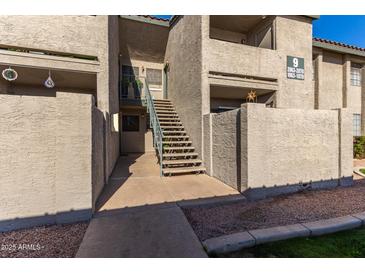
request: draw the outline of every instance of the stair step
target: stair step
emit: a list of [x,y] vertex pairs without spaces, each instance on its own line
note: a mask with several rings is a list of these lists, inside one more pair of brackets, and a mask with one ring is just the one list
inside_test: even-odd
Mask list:
[[168,145],[172,144],[170,145],[175,144],[192,144],[192,141],[163,141],[163,144],[170,144]]
[[163,168],[163,170],[162,170],[164,175],[167,174],[176,174],[189,173],[200,172],[204,172],[207,170],[203,167],[199,166],[200,167],[185,167],[167,168]]
[[161,126],[162,129],[184,129],[184,127],[182,126]]
[[158,111],[162,110],[163,111],[174,111],[176,110],[172,107],[163,107],[155,106],[155,110]]
[[174,105],[170,104],[164,104],[154,103],[154,106],[157,108],[174,108]]
[[182,123],[181,122],[171,121],[159,121],[160,125],[182,125]]
[[198,155],[198,153],[192,152],[189,152],[185,153],[165,153],[163,154],[163,158],[180,158],[193,157],[197,157]]
[[157,116],[159,116],[161,114],[177,114],[176,111],[161,110],[156,110]]
[[176,121],[180,122],[180,119],[176,117],[171,117],[173,118],[159,118],[160,123],[166,121]]
[[177,151],[175,150],[182,150],[180,151],[187,150],[195,150],[195,148],[191,146],[185,146],[181,147],[163,147],[164,150],[169,150],[169,151],[173,150]]
[[202,160],[198,159],[181,159],[179,160],[163,160],[163,165],[174,165],[191,164],[201,164],[202,162]]
[[188,135],[184,135],[178,136],[175,135],[167,136],[166,135],[162,137],[165,139],[188,139],[189,137]]
[[178,114],[176,113],[159,113],[161,114],[157,114],[158,118],[163,117],[178,117]]
[[170,131],[166,130],[168,131],[163,131],[164,138],[165,137],[169,136],[171,135],[176,136],[176,134],[184,134],[185,137],[186,131]]
[[168,99],[153,99],[154,102],[167,102],[171,103],[172,102]]

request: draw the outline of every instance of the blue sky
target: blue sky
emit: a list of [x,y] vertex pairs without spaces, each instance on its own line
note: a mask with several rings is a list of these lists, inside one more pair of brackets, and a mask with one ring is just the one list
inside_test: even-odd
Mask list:
[[[319,20],[315,20],[313,24],[313,36],[316,37],[332,40],[340,42],[365,48],[365,15],[361,16],[343,15],[322,15]],[[169,19],[171,15],[156,15],[159,17]]]
[[316,37],[332,40],[340,42],[365,48],[365,15],[359,16],[342,15],[337,16],[331,15],[322,15],[319,20],[315,20],[313,24],[313,36]]

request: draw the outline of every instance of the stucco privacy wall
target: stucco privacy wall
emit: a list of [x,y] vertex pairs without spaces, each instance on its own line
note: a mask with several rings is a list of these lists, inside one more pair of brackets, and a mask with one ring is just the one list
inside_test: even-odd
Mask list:
[[[219,114],[209,114],[204,117],[211,116],[212,140],[211,166],[210,175],[216,177],[231,186],[242,191],[248,188],[259,189],[277,186],[295,185],[302,183],[313,183],[337,185],[339,177],[341,184],[352,183],[352,112],[346,109],[328,110],[311,110],[267,108],[262,104],[243,104],[239,111],[231,111]],[[237,172],[236,168],[242,169]]]
[[[266,108],[259,104],[244,104],[241,110],[241,128],[247,126],[247,151],[242,150],[243,158],[247,158],[247,176],[242,176],[242,184],[252,188],[259,187],[314,182],[328,181],[344,177],[352,177],[352,117],[350,112],[344,109],[336,110],[311,110]],[[246,137],[241,136],[241,140]]]
[[104,146],[105,138],[104,134],[105,128],[103,113],[93,104],[92,109],[92,203],[93,207],[95,207],[97,199],[101,193],[105,184],[104,179],[105,173],[105,168],[103,158],[104,160]]
[[197,152],[201,155],[202,151],[202,64],[202,53],[201,16],[182,16],[170,29],[166,50],[165,61],[169,61],[168,82],[168,98],[172,100],[183,124],[195,147]]
[[[240,109],[233,110],[218,114],[208,114],[204,116],[204,129],[209,128],[209,119],[211,123],[211,127],[210,140],[205,138],[209,138],[209,136],[205,135],[204,140],[205,145],[211,144],[210,151],[211,149],[211,156],[213,160],[211,164],[211,168],[207,171],[209,175],[213,176],[224,182],[234,188],[240,190],[240,174],[241,169],[240,162]],[[210,158],[208,155],[204,157],[208,162]]]
[[0,176],[1,209],[0,214],[0,231],[29,226],[46,223],[65,222],[89,218],[92,211],[92,134],[91,130],[92,120],[92,95],[58,91],[48,96],[25,96],[14,94],[0,94],[0,167],[1,171]]
[[105,160],[106,176],[110,174],[119,155],[119,134],[110,132],[110,114],[117,113],[119,109],[118,90],[118,67],[119,45],[118,22],[118,16],[0,16],[0,46],[10,46],[64,53],[93,56],[97,57],[100,64],[100,69],[97,75],[97,106],[103,112],[106,121],[105,132],[106,137],[105,141],[106,151]]

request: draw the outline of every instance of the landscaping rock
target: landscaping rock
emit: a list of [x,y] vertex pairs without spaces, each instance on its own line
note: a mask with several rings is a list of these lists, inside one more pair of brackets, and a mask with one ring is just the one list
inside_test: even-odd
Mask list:
[[270,228],[262,229],[258,229],[249,231],[249,232],[256,240],[256,244],[261,244],[276,241],[284,240],[292,238],[301,237],[308,237],[310,234],[310,230],[302,225],[300,224],[293,224],[295,225],[282,226]]
[[317,236],[336,232],[344,230],[356,228],[361,226],[362,225],[362,221],[354,217],[350,216],[343,216],[345,217],[341,217],[324,220],[317,221],[313,222],[303,223],[304,226],[308,228],[311,232],[311,236]]

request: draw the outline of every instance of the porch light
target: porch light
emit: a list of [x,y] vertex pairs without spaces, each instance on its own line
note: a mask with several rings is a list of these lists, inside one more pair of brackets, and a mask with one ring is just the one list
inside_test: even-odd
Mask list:
[[45,82],[44,81],[44,86],[47,88],[54,88],[55,86],[55,84],[52,78],[51,77],[51,72],[49,69],[49,75]]
[[18,78],[18,74],[15,70],[10,67],[8,68],[3,70],[2,73],[3,78],[8,81],[13,81],[17,79]]

